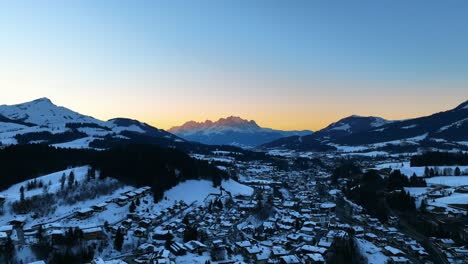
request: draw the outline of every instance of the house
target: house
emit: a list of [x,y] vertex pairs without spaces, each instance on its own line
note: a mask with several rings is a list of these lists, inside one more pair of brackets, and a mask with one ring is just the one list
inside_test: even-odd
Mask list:
[[280,257],[280,264],[301,264],[301,262],[299,258],[295,255],[288,255]]
[[305,263],[308,264],[321,264],[325,263],[325,261],[322,255],[318,253],[314,253],[310,254],[306,254],[305,257]]
[[83,238],[86,240],[99,240],[103,238],[104,238],[104,233],[101,227],[96,227],[92,228],[82,229],[83,234]]
[[90,217],[93,213],[93,209],[91,208],[83,208],[76,212],[76,216],[80,219],[85,219]]
[[50,229],[45,232],[45,237],[48,237],[51,242],[53,243],[57,243],[61,241],[65,235],[65,231],[62,229]]
[[394,263],[403,264],[410,263],[409,259],[405,258],[407,257],[395,256],[391,256],[388,262],[389,263]]
[[282,256],[284,256],[288,254],[288,251],[284,248],[281,246],[273,246],[271,250],[271,253],[273,257],[278,258]]
[[9,236],[12,234],[13,230],[13,226],[11,225],[7,225],[3,226],[0,226],[0,232],[4,232],[5,233]]
[[153,253],[157,251],[157,248],[153,245],[149,243],[144,243],[137,248],[137,252],[140,254],[144,254]]
[[128,203],[128,199],[130,198],[126,197],[128,196],[123,195],[119,196],[116,200],[116,202],[119,206],[123,206],[127,204]]
[[388,256],[404,256],[405,254],[400,250],[391,246],[385,246],[384,249],[384,253]]
[[157,229],[159,230],[155,230],[152,235],[152,238],[156,240],[165,240],[171,237],[172,235],[170,231],[169,230],[165,230]]
[[170,245],[169,249],[174,255],[178,256],[185,255],[187,250],[184,244],[178,242],[174,242]]
[[137,229],[133,230],[133,234],[137,237],[146,237],[147,235],[147,230],[146,228],[138,227],[140,228],[135,228]]
[[190,252],[193,253],[197,253],[199,254],[207,250],[207,246],[204,244],[196,240],[192,240],[184,244],[185,248]]
[[9,221],[9,224],[14,226],[17,227],[23,227],[26,222],[26,217],[22,216],[16,216],[15,218]]
[[107,203],[99,203],[99,204],[91,206],[92,209],[97,212],[101,212],[104,211],[107,205]]

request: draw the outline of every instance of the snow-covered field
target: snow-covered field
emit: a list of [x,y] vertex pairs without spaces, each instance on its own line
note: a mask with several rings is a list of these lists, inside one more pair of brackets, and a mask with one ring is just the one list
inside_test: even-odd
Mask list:
[[446,186],[455,187],[466,185],[468,185],[468,176],[441,176],[437,177],[427,178],[426,181],[428,185],[442,185]]
[[[189,180],[179,184],[171,189],[165,192],[164,199],[158,204],[162,205],[166,204],[171,207],[175,201],[181,200],[188,204],[195,202],[201,202],[210,194],[219,194],[221,189],[213,187],[212,181],[204,180]],[[253,194],[253,189],[250,187],[239,183],[233,180],[222,181],[222,186],[226,191],[230,192],[232,196],[239,195],[244,195],[249,196]]]
[[[68,175],[72,170],[75,175],[75,180],[82,181],[85,177],[89,166],[82,166],[61,171],[39,177],[35,178],[37,181],[41,181],[47,185],[50,181],[51,185],[47,187],[49,193],[54,193],[60,190],[61,186],[60,179],[63,174]],[[21,186],[25,186],[30,180],[23,182],[13,185],[5,191],[0,192],[0,195],[4,195],[6,199],[6,203],[16,201],[20,199],[20,190]],[[25,188],[24,193],[25,198],[27,198],[44,193],[42,188],[34,189],[29,191]]]
[[466,193],[453,193],[452,195],[445,197],[439,198],[435,200],[435,203],[439,203],[447,205],[452,204],[463,205],[461,204],[467,205],[468,203],[468,194]]
[[[385,163],[374,166],[378,169],[380,169],[389,168],[395,170],[400,170],[402,174],[403,174],[410,177],[414,173],[418,176],[424,176],[425,167],[412,167],[410,166],[410,162],[404,162],[400,163]],[[442,171],[447,168],[452,170],[453,172],[457,167],[463,172],[466,170],[468,170],[468,166],[428,166],[428,168],[433,168],[437,167],[439,171]]]
[[362,256],[368,257],[367,258],[368,262],[366,263],[371,264],[383,264],[387,262],[388,259],[389,258],[382,253],[382,249],[376,246],[372,243],[364,239],[356,238],[357,245]]

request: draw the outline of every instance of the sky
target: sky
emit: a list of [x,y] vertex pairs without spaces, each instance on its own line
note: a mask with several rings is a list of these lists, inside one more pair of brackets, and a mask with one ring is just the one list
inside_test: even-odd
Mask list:
[[450,109],[468,99],[468,1],[394,0],[370,1],[326,0],[322,1],[234,0],[198,0],[120,1],[116,0],[36,1],[0,1],[0,104],[15,104],[46,96],[55,103],[103,120],[115,117],[129,117],[166,129],[189,120],[201,121],[233,115],[255,120],[262,126],[283,129],[305,129],[318,130],[339,119],[354,114],[366,116],[372,115],[392,119],[410,118]]

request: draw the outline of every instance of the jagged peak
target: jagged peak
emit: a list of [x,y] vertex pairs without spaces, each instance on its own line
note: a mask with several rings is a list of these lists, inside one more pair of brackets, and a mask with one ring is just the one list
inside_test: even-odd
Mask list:
[[247,120],[242,118],[238,116],[232,116],[234,115],[226,117],[220,118],[216,121],[208,120],[202,122],[192,121],[186,121],[183,125],[170,128],[169,131],[174,132],[182,130],[200,129],[203,128],[220,126],[229,127],[244,126],[246,125],[258,128],[260,128],[254,120]]

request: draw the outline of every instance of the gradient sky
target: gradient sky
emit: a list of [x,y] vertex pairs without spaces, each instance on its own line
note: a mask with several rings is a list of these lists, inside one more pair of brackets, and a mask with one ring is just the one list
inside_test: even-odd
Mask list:
[[0,2],[0,104],[13,104],[47,96],[57,104],[102,119],[120,116],[134,118],[165,129],[189,120],[200,121],[233,115],[255,120],[262,126],[284,129],[319,129],[338,119],[352,114],[381,116],[390,119],[409,118],[449,109],[468,99],[468,1],[393,0],[371,1],[328,0],[320,1],[246,1],[242,0],[182,1],[173,0],[141,1],[94,0],[84,1],[28,1],[17,0]]

